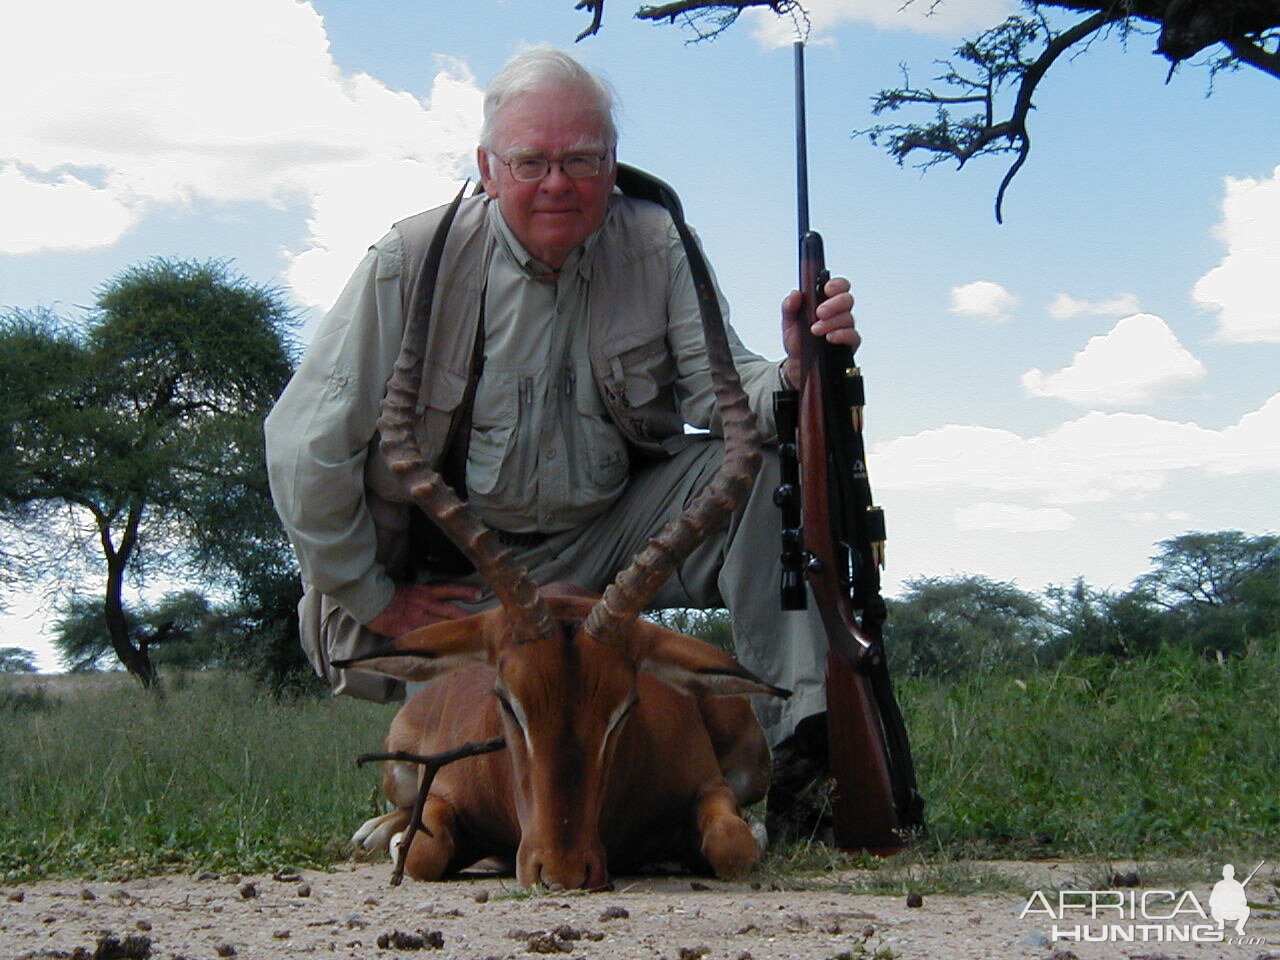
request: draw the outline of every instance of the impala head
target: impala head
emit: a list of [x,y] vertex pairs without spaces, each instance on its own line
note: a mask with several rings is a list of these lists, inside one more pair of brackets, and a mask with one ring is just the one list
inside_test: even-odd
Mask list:
[[512,771],[512,788],[522,837],[517,856],[517,877],[522,884],[542,883],[550,887],[599,887],[609,878],[600,831],[601,812],[614,754],[638,700],[637,677],[645,672],[681,691],[697,695],[788,694],[757,679],[723,652],[703,642],[644,621],[634,622],[623,643],[605,643],[587,634],[582,623],[594,600],[553,596],[547,599],[555,628],[545,636],[519,642],[513,639],[505,612],[500,609],[420,629],[388,643],[385,648],[351,662],[408,680],[431,681],[476,663],[486,663],[494,669],[493,701],[484,707],[500,714]]

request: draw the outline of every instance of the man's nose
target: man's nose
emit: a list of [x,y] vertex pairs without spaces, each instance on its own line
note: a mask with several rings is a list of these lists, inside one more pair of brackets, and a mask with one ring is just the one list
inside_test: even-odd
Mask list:
[[547,174],[540,182],[541,188],[550,192],[560,192],[572,188],[573,180],[565,173],[561,161],[552,161]]

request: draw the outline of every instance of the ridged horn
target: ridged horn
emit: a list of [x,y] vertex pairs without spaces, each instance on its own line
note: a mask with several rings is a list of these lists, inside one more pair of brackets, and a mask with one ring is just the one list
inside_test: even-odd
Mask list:
[[710,274],[692,236],[683,221],[674,192],[660,184],[662,201],[672,215],[686,250],[702,317],[708,364],[721,417],[725,452],[717,471],[682,514],[662,528],[608,586],[584,622],[583,630],[598,641],[623,646],[631,626],[673,571],[704,540],[727,522],[731,514],[747,498],[761,461],[761,441],[755,417],[735,368],[723,318]]
[[513,555],[424,459],[416,407],[423,377],[425,348],[436,281],[447,234],[466,191],[465,183],[448,209],[431,242],[408,315],[400,352],[382,404],[378,424],[383,454],[407,494],[474,564],[479,574],[500,602],[511,625],[511,639],[517,642],[550,635],[555,627],[551,612],[525,568],[514,561]]

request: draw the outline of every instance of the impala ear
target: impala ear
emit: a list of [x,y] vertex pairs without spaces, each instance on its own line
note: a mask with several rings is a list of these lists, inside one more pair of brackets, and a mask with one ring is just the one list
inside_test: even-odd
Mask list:
[[488,624],[492,617],[482,613],[461,619],[441,621],[387,641],[369,652],[353,658],[333,661],[333,666],[374,671],[404,680],[423,682],[434,680],[468,666],[491,660]]
[[754,675],[726,653],[708,643],[640,620],[629,643],[639,669],[693,696],[714,696],[767,694],[785,699],[791,696],[791,691],[767,683]]

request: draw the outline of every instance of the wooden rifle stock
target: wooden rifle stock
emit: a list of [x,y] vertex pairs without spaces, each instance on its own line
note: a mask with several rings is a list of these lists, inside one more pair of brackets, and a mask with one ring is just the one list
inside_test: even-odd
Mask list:
[[[878,584],[884,537],[882,513],[872,503],[862,435],[862,380],[850,349],[810,333],[828,279],[821,236],[809,229],[803,131],[803,46],[797,43],[797,146],[800,174],[801,377],[797,399],[779,395],[780,411],[796,403],[794,420],[786,413],[778,417],[784,482],[776,497],[783,510],[783,607],[803,606],[803,596],[796,597],[796,572],[802,571],[819,609],[829,646],[826,683],[829,760],[834,783],[833,814],[836,843],[843,848],[888,853],[905,845],[909,831],[923,826],[923,801],[917,792],[909,745],[885,665],[881,629],[886,612]],[[790,441],[799,465],[799,490],[787,489]],[[787,436],[794,421],[795,437]]]

